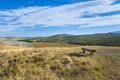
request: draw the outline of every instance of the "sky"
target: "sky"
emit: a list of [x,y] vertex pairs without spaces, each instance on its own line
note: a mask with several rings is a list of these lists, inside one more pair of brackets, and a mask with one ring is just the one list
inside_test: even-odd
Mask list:
[[48,36],[52,35],[66,33],[64,34],[69,34],[82,35],[86,34],[105,33],[117,31],[120,31],[120,0],[0,0],[0,37],[31,37],[44,36]]

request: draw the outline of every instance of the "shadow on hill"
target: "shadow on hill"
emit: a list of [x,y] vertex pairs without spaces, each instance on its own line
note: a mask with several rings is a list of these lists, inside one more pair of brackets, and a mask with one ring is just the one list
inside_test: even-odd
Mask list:
[[82,52],[78,52],[80,53],[73,53],[67,54],[72,57],[73,56],[77,57],[81,57],[86,56],[86,54]]

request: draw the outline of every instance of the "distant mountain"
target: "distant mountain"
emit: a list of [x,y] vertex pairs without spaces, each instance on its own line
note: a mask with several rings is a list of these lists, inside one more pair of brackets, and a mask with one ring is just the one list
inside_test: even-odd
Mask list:
[[58,41],[62,42],[66,42],[66,39],[70,37],[74,37],[76,35],[66,34],[57,34],[59,35],[54,35],[47,38],[48,40],[55,41],[55,42]]
[[114,33],[120,34],[120,31],[115,31]]
[[48,37],[51,38],[64,38],[73,36],[75,35],[67,34],[57,34],[59,35],[55,35]]
[[59,35],[55,35],[46,37],[37,37],[29,39],[26,39],[26,41],[30,42],[28,41],[32,42],[30,41],[43,42],[51,42],[62,41],[69,37],[73,36],[75,35],[67,34],[57,34]]
[[69,44],[84,45],[95,45],[110,46],[120,46],[120,34],[112,33],[108,33],[104,34],[100,34],[86,35],[76,35],[62,34],[52,36],[46,37],[40,37],[29,39],[25,40],[27,41],[32,42],[64,42]]

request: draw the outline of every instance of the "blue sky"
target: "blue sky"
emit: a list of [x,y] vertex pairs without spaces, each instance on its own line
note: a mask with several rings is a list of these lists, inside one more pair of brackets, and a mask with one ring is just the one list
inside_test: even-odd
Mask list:
[[120,30],[120,0],[0,0],[0,37],[9,36],[23,37],[42,36],[47,36],[52,35],[65,33],[70,34],[77,34],[75,35],[84,34],[104,33],[118,31]]

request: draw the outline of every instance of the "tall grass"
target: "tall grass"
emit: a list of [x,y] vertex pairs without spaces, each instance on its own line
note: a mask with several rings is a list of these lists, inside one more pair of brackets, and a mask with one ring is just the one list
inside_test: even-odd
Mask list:
[[0,50],[13,49],[18,49],[25,48],[25,46],[21,45],[14,44],[10,44],[2,43],[0,41]]
[[119,80],[120,78],[120,68],[119,70],[120,62],[120,48],[116,48],[112,47],[108,48],[109,47],[99,47],[95,46],[93,47],[89,47],[97,50],[97,52],[93,55],[82,55],[81,47],[48,47],[31,49],[19,51],[12,51],[0,52],[0,80]]

